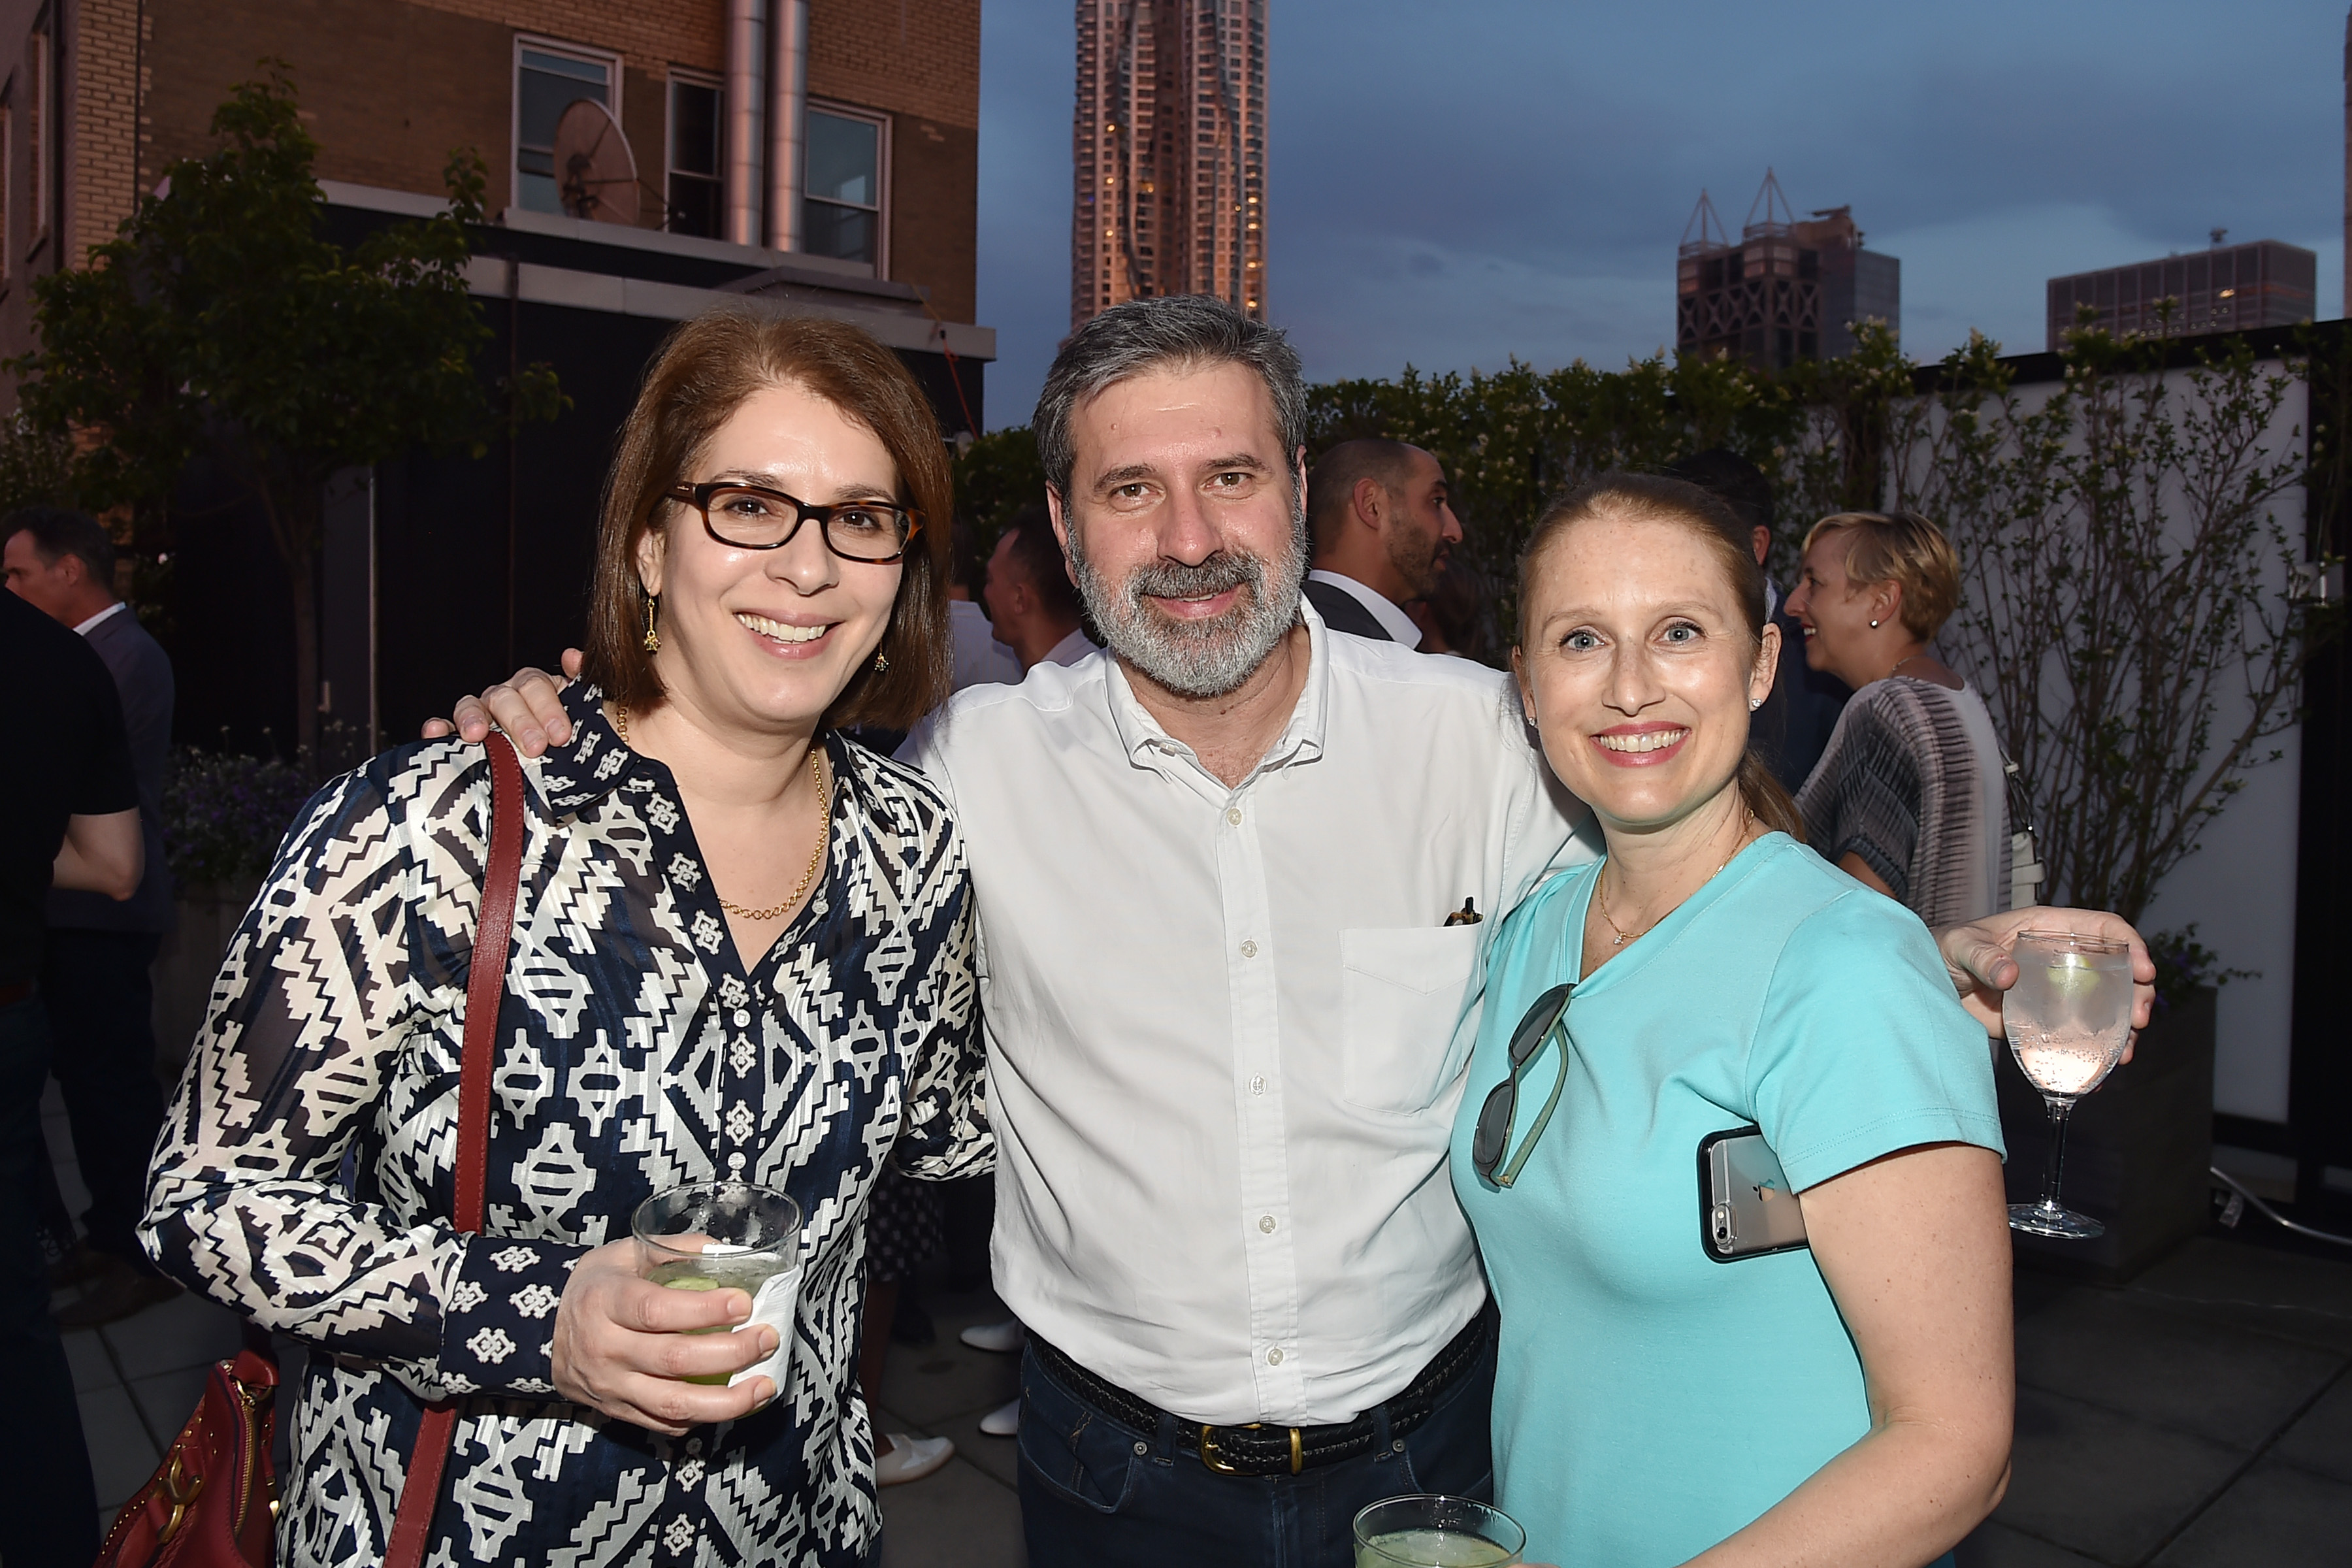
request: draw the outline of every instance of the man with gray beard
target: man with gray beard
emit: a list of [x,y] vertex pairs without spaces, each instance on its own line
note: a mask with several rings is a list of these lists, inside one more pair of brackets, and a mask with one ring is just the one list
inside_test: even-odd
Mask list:
[[[1353,1513],[1379,1498],[1422,1491],[1487,1495],[1494,1335],[1485,1286],[1445,1163],[1498,917],[1553,870],[1591,858],[1580,808],[1550,776],[1500,673],[1330,631],[1300,594],[1307,562],[1305,499],[1306,395],[1297,358],[1277,331],[1206,297],[1136,300],[1094,317],[1060,351],[1034,417],[1054,523],[1106,651],[956,696],[904,749],[953,802],[971,861],[998,1174],[995,1288],[1027,1329],[1019,1437],[1024,1522],[1033,1568],[1270,1563],[1349,1568]],[[457,712],[468,737],[494,715],[527,751],[565,736],[553,683],[531,671]],[[1965,994],[2014,981],[2002,945],[2020,922],[2067,923],[2042,910],[1945,933],[1944,949]]]
[[954,699],[904,752],[947,792],[964,826],[982,929],[981,987],[1001,1157],[993,1260],[997,1291],[1028,1328],[1019,1447],[1032,1563],[1350,1563],[1352,1514],[1384,1495],[1487,1489],[1492,1350],[1484,1285],[1444,1167],[1475,1011],[1491,915],[1587,850],[1571,837],[1579,808],[1551,784],[1497,673],[1330,632],[1300,594],[1308,557],[1303,467],[1305,395],[1297,358],[1279,333],[1204,297],[1140,300],[1097,316],[1069,340],[1049,376],[1034,420],[1055,524],[1106,654]]

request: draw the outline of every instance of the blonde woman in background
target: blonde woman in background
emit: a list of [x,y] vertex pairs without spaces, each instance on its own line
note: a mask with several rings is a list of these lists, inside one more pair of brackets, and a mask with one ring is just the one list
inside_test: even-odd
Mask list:
[[1928,645],[1959,602],[1959,564],[1952,546],[1937,524],[1914,512],[1844,512],[1823,518],[1806,535],[1801,579],[1787,605],[1803,628],[1808,668],[1833,675],[1855,689],[1820,761],[1796,797],[1809,841],[1820,854],[1858,879],[1911,908],[1931,928],[1977,920],[2009,909],[2011,837],[2002,751],[1982,696],[1931,653]]

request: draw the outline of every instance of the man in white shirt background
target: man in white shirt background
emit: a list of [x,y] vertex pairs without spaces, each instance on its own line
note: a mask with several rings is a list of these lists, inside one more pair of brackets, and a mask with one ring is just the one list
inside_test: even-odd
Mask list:
[[[1281,333],[1204,297],[1163,297],[1113,307],[1071,335],[1049,375],[1034,422],[1055,524],[1086,607],[1113,656],[960,693],[906,748],[952,801],[971,860],[999,1174],[994,1284],[1028,1330],[1019,1437],[1024,1530],[1034,1567],[1268,1563],[1346,1568],[1354,1511],[1386,1495],[1488,1489],[1492,1344],[1483,1279],[1445,1169],[1448,1144],[1498,917],[1551,872],[1592,853],[1574,834],[1582,812],[1545,769],[1502,675],[1332,631],[1300,595],[1307,562],[1304,383]],[[2106,930],[2121,922],[2041,910],[1942,933],[1965,992],[2014,981],[2003,947],[2022,920]],[[457,716],[477,739],[493,716],[530,749],[567,731],[551,681],[528,671]]]
[[959,519],[953,525],[952,572],[949,592],[950,626],[953,663],[952,686],[957,691],[976,684],[1016,683],[1022,677],[1023,660],[1001,637],[987,611],[971,596],[984,574],[974,533],[969,524]]
[[1450,551],[1464,538],[1461,523],[1452,510],[1444,470],[1432,454],[1403,442],[1368,437],[1339,443],[1318,458],[1306,486],[1314,559],[1303,592],[1331,628],[1416,648],[1423,635],[1402,605],[1433,594]]
[[1015,652],[1024,671],[1044,663],[1069,666],[1097,650],[1083,630],[1080,602],[1045,506],[1033,505],[1020,508],[1004,525],[988,563],[982,593],[997,639]]

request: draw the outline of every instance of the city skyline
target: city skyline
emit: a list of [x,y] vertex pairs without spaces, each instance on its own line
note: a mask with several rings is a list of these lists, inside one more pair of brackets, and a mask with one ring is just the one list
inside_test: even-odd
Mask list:
[[[1747,195],[1769,163],[1800,210],[1851,203],[1876,250],[1902,258],[1905,346],[1933,359],[1980,329],[2014,353],[2042,346],[2047,279],[2206,247],[2209,228],[2299,245],[2318,255],[2320,319],[2337,316],[2343,255],[2343,4],[2252,0],[2219,30],[2208,12],[2168,2],[2062,10],[2000,3],[1930,14],[1823,2],[1766,16],[1729,4],[1643,12],[1499,0],[1442,12],[1390,0],[1285,0],[1267,18],[1271,318],[1290,331],[1315,378],[1500,367],[1511,353],[1546,368],[1580,357],[1611,369],[1674,341],[1674,252],[1699,187]],[[983,15],[980,314],[1002,334],[989,384],[992,425],[1020,420],[1067,324],[1074,13],[1065,0],[991,0]]]

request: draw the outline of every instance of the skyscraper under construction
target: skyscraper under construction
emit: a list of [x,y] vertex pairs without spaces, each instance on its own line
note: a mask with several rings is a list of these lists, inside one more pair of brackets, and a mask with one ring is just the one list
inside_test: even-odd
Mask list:
[[1104,309],[1132,298],[1197,293],[1224,299],[1256,320],[1265,317],[1265,228],[1266,0],[1078,0],[1071,316],[1073,329]]
[[1727,237],[1705,191],[1684,235],[1678,256],[1676,351],[1743,360],[1760,369],[1784,369],[1798,360],[1839,357],[1854,347],[1852,324],[1874,318],[1900,332],[1900,262],[1894,258],[1865,250],[1848,206],[1816,211],[1810,221],[1798,222],[1769,169],[1736,243]]

